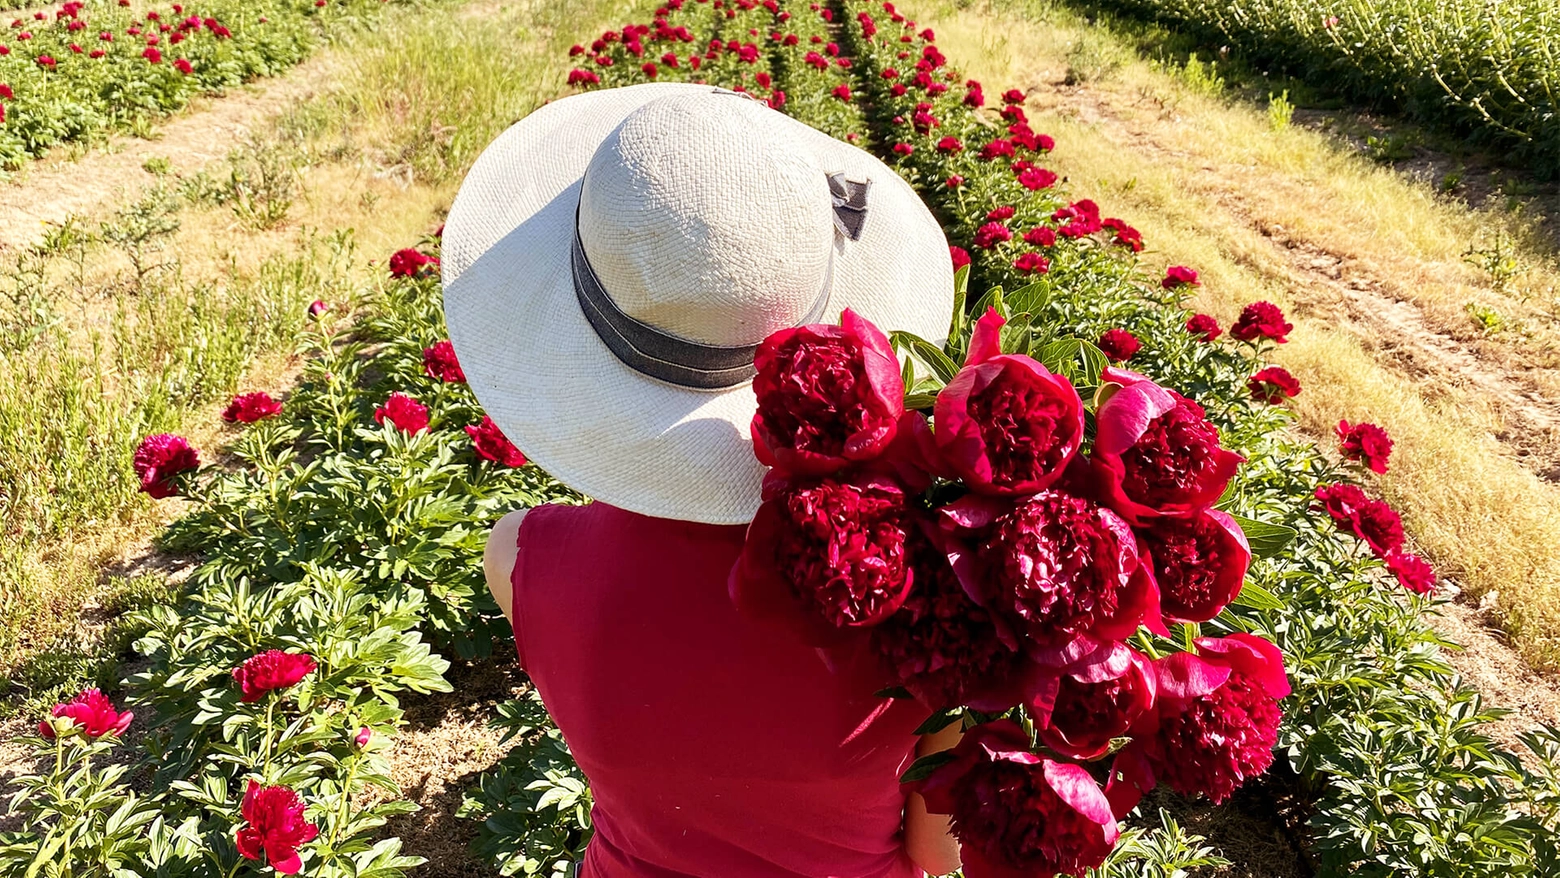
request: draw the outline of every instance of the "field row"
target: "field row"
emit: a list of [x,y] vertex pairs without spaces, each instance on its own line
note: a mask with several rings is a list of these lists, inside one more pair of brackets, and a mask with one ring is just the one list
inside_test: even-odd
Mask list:
[[1256,62],[1271,66],[1345,97],[1465,133],[1497,150],[1511,150],[1511,158],[1546,178],[1560,158],[1560,8],[1545,0],[1523,0],[1494,4],[1471,0],[1349,0],[1323,5],[1296,0],[1104,0],[1093,8],[1117,9],[1159,20],[1203,39],[1210,47],[1229,45]]
[[146,133],[154,118],[181,108],[197,95],[221,92],[261,76],[271,76],[290,68],[343,28],[362,25],[379,16],[384,0],[220,0],[185,6],[178,3],[148,6],[103,2],[70,2],[0,22],[0,168],[14,169],[27,159],[63,142],[92,141],[118,129]]

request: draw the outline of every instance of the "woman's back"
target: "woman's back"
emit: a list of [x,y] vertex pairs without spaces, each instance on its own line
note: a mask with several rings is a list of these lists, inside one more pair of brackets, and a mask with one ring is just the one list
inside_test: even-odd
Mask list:
[[899,878],[922,875],[905,854],[900,832],[904,802],[897,779],[912,757],[914,729],[925,713],[902,701],[853,736],[882,700],[871,697],[871,682],[830,673],[815,652],[782,632],[758,626],[738,615],[726,595],[727,574],[741,550],[744,528],[650,518],[598,503],[583,507],[544,506],[531,510],[521,523],[514,576],[514,619],[520,658],[592,785],[596,830],[582,875],[592,878],[703,876],[726,878]]

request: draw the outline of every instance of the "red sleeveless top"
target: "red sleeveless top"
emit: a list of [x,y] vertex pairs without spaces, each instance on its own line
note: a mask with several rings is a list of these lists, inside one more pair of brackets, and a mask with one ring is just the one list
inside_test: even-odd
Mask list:
[[727,596],[727,574],[740,551],[746,529],[650,518],[598,503],[582,507],[540,506],[523,517],[513,575],[514,625],[520,659],[592,786],[596,833],[587,850],[581,878],[921,878],[906,854],[900,835],[904,802],[897,778],[912,759],[915,729],[926,712],[900,701],[858,735],[851,735],[882,701],[871,696],[872,685],[833,675],[814,652],[790,636],[739,617]]

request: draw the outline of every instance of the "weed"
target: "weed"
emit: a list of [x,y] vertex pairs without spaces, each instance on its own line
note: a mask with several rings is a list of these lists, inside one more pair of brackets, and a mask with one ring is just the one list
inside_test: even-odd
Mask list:
[[1276,97],[1270,94],[1267,108],[1267,112],[1270,128],[1275,131],[1282,131],[1290,126],[1293,118],[1294,106],[1289,100],[1289,91],[1286,89]]
[[138,199],[116,213],[112,220],[103,224],[98,233],[104,241],[119,248],[129,260],[134,274],[134,289],[139,290],[145,286],[149,273],[165,266],[162,262],[152,262],[153,257],[164,249],[167,241],[179,228],[179,202],[173,190],[160,181]]
[[1464,305],[1464,309],[1481,331],[1488,335],[1500,332],[1509,327],[1506,320],[1496,308],[1473,301],[1469,301]]
[[1067,70],[1064,81],[1069,85],[1076,85],[1088,82],[1106,80],[1117,72],[1124,60],[1120,51],[1112,42],[1092,32],[1086,31],[1080,34],[1067,53]]
[[1366,138],[1366,155],[1374,162],[1388,164],[1412,158],[1414,154],[1414,148],[1417,138],[1400,132],[1392,132],[1381,136],[1371,135]]
[[1192,92],[1210,97],[1219,97],[1224,93],[1225,81],[1218,73],[1218,63],[1215,59],[1204,63],[1199,59],[1197,53],[1193,52],[1180,72],[1180,79]]
[[1465,261],[1485,271],[1489,276],[1497,291],[1504,293],[1508,292],[1513,281],[1528,271],[1530,267],[1524,263],[1508,235],[1502,231],[1498,231],[1492,244],[1487,247],[1471,247],[1463,256]]
[[225,201],[230,203],[235,214],[250,227],[261,230],[272,229],[284,222],[296,195],[298,157],[296,152],[276,142],[259,143],[255,142],[235,150],[229,159],[230,170]]
[[172,173],[172,164],[168,158],[161,156],[153,156],[146,159],[142,165],[142,169],[149,174],[159,177],[166,176]]

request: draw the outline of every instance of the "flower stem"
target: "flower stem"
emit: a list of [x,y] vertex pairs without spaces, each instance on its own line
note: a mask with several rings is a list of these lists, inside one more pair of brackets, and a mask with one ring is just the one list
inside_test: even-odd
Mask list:
[[268,696],[267,701],[265,717],[264,746],[264,759],[261,772],[263,783],[269,783],[270,779],[269,769],[272,755],[273,717],[275,698]]

